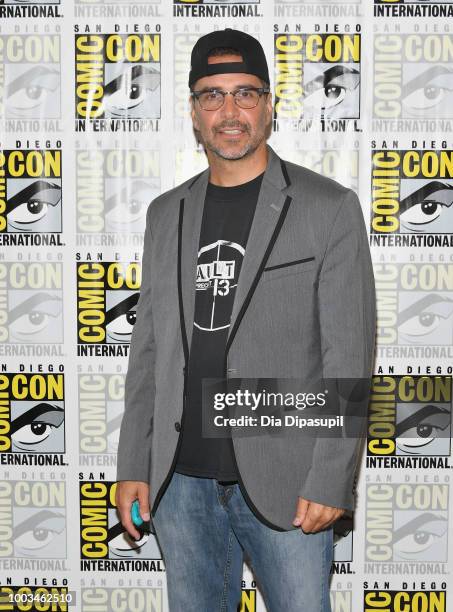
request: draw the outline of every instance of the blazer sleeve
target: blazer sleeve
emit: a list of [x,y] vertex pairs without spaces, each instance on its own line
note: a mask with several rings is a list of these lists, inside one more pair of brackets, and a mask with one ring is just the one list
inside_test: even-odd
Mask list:
[[152,312],[151,263],[151,211],[154,200],[148,207],[147,211],[141,267],[142,275],[140,293],[136,308],[136,318],[131,337],[128,366],[125,383],[124,406],[124,412],[120,430],[119,442],[117,456],[117,480],[132,480],[150,482],[150,466],[155,390],[155,345]]
[[[376,305],[374,276],[366,228],[359,200],[355,192],[349,189],[345,195],[332,227],[320,272],[318,290],[318,308],[324,379],[336,382],[337,387],[350,385],[352,381],[361,381],[362,400],[359,404],[360,413],[356,413],[361,424],[360,432],[354,427],[355,434],[345,434],[345,427],[334,437],[318,437],[315,443],[311,466],[307,476],[299,491],[299,495],[309,500],[331,506],[353,510],[354,503],[354,480],[361,444],[366,428],[369,390],[373,369],[376,320]],[[347,414],[344,423],[346,427]]]

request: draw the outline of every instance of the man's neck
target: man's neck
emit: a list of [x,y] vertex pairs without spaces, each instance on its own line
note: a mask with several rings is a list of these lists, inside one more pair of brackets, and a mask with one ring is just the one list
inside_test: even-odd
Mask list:
[[228,187],[242,184],[252,180],[256,177],[263,173],[266,169],[268,161],[268,154],[267,147],[264,143],[264,146],[257,149],[253,154],[238,160],[226,160],[216,155],[210,151],[207,152],[210,170],[209,182],[215,185]]

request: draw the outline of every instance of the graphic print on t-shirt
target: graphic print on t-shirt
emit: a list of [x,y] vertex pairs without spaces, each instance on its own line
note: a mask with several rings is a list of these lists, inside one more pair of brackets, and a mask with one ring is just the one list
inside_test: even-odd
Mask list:
[[212,332],[229,327],[232,308],[241,264],[245,251],[243,247],[237,243],[225,240],[218,240],[213,243],[202,247],[198,252],[196,286],[197,295],[196,299],[200,301],[200,309],[197,304],[194,325],[201,330]]

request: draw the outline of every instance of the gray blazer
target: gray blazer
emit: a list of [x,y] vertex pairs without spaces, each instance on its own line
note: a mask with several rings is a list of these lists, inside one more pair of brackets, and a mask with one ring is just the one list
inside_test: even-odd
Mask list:
[[[268,144],[269,155],[236,291],[225,355],[226,378],[314,378],[319,377],[368,379],[372,376],[376,317],[374,277],[364,218],[357,195],[349,188],[304,167],[282,160]],[[210,169],[155,198],[147,210],[142,263],[142,281],[131,342],[125,390],[125,410],[121,426],[117,462],[117,480],[138,480],[150,483],[150,504],[153,517],[173,472],[179,439],[183,428],[183,402],[186,386],[186,368],[193,326],[197,254],[202,214]],[[320,503],[353,510],[354,480],[361,445],[358,439],[305,438],[262,435],[239,436],[232,435],[242,491],[255,514],[270,527],[280,530],[292,530],[298,495]]]

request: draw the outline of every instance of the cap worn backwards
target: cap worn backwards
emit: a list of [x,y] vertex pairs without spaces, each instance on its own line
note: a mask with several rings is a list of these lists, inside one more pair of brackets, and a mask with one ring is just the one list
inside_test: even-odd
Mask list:
[[[268,83],[270,82],[267,61],[263,48],[258,40],[246,33],[229,28],[219,30],[200,37],[192,49],[191,58],[191,67],[188,84],[190,88],[200,78],[217,74],[232,73],[246,73],[254,75]],[[216,47],[228,47],[237,49],[242,57],[242,62],[228,62],[208,63],[209,52]]]

